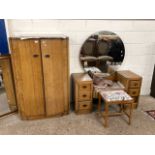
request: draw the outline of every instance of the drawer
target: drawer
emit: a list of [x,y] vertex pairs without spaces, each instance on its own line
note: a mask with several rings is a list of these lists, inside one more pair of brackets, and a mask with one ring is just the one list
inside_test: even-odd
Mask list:
[[81,102],[77,103],[79,104],[79,110],[91,110],[92,108],[92,104],[89,100],[88,102]]
[[91,84],[81,83],[79,85],[79,90],[82,91],[90,91],[91,89]]
[[89,91],[79,91],[78,101],[79,100],[80,101],[84,101],[91,100],[91,92]]
[[129,93],[130,96],[138,96],[140,91],[139,89],[129,89],[128,93]]
[[140,81],[130,81],[130,83],[129,87],[131,88],[135,88],[140,87]]

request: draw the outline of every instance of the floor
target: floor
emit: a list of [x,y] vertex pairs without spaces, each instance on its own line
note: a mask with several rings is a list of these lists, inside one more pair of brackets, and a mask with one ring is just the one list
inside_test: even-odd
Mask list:
[[32,134],[38,135],[42,134],[44,135],[51,134],[58,135],[56,134],[65,135],[67,134],[72,135],[74,134],[79,135],[102,135],[100,134],[107,135],[141,135],[146,135],[155,134],[155,120],[154,120],[148,115],[143,111],[150,110],[155,110],[155,99],[149,96],[141,96],[140,98],[140,102],[138,110],[134,110],[133,117],[133,121],[131,126],[128,125],[125,120],[126,117],[120,116],[115,117],[111,117],[109,121],[109,127],[105,129],[102,125],[102,120],[98,117],[96,113],[94,112],[90,114],[81,115],[77,115],[73,112],[72,112],[68,115],[61,117],[44,119],[40,120],[30,121],[22,121],[17,114],[6,116],[0,119],[0,134],[19,134],[34,135]]

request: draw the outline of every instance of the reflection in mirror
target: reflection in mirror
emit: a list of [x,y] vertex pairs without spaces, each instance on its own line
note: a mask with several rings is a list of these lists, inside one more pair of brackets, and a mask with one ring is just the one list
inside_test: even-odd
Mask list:
[[120,66],[123,61],[125,53],[125,50],[124,45],[122,41],[118,35],[112,32],[106,31],[101,31],[91,35],[84,43],[81,48],[80,55],[80,62],[86,72],[91,71],[95,73],[104,73],[106,74],[110,68],[113,68],[115,70]]
[[0,117],[11,113],[17,111],[17,108],[15,94],[13,82],[13,80],[11,66],[10,56],[0,56]]
[[3,75],[2,68],[0,68],[0,116],[5,114],[11,112],[10,108],[9,107],[7,96],[4,84],[3,79]]

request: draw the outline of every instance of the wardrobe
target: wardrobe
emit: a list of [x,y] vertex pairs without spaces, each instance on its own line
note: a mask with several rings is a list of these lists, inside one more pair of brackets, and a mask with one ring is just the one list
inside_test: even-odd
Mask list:
[[58,115],[68,114],[69,110],[69,64],[68,41],[68,37],[64,37],[32,38],[34,37],[28,38],[30,37],[22,38],[18,37],[10,38],[11,58],[15,85],[17,100],[18,108],[22,119],[33,119]]

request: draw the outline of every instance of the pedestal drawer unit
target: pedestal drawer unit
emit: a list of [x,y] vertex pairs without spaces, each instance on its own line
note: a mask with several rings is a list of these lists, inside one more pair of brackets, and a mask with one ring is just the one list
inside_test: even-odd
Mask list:
[[68,38],[59,38],[23,38],[25,39],[17,38],[10,38],[11,50],[11,58],[13,67],[13,71],[18,105],[20,114],[23,119],[31,119],[50,116],[61,115],[69,112],[69,76],[68,45]]
[[140,91],[141,89],[142,77],[128,70],[121,70],[123,71],[118,71],[117,74],[117,80],[121,82],[125,87],[126,92],[134,99],[134,108],[137,108],[139,99]]
[[92,101],[93,85],[92,80],[89,76],[88,74],[84,73],[74,73],[73,76],[74,93],[75,112],[78,113],[88,113],[92,111]]

